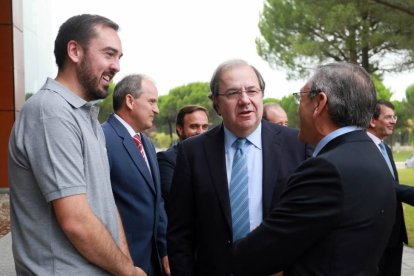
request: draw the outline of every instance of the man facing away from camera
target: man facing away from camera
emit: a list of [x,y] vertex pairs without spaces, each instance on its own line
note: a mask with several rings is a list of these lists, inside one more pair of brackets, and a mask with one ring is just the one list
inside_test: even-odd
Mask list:
[[286,188],[278,202],[261,224],[243,239],[235,243],[232,249],[232,271],[234,275],[267,275],[283,270],[286,275],[378,275],[378,263],[385,248],[395,219],[395,195],[392,177],[382,155],[365,132],[375,108],[376,96],[374,85],[366,71],[358,65],[346,63],[330,63],[317,68],[314,74],[298,93],[293,94],[299,101],[300,132],[299,139],[316,146],[312,157],[302,163],[289,178]]

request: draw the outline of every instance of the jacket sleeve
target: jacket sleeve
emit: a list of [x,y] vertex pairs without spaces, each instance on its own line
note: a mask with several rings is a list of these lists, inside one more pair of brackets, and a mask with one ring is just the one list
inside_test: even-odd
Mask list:
[[167,208],[168,202],[169,193],[170,191],[172,182],[175,169],[175,164],[168,156],[166,152],[158,152],[157,155],[160,173],[161,187],[162,195],[166,206]]
[[286,189],[282,195],[280,201],[270,213],[263,223],[243,239],[236,241],[232,249],[232,270],[234,275],[267,275],[281,271],[290,265],[319,239],[325,235],[339,221],[340,207],[343,201],[339,174],[333,165],[321,158],[312,158],[302,164],[289,180]]
[[177,156],[175,172],[169,198],[168,215],[169,220],[168,227],[168,252],[171,271],[171,275],[194,275],[195,268],[194,235],[195,228],[194,211],[194,203],[192,181],[189,162],[181,144]]
[[408,204],[414,206],[414,187],[402,184],[398,184],[400,185],[396,185],[396,190],[397,200]]

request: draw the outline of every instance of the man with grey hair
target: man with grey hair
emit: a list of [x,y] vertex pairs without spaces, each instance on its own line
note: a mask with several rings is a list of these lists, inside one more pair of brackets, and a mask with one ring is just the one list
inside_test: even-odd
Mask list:
[[142,268],[149,275],[158,275],[169,274],[169,269],[166,248],[166,228],[167,220],[161,193],[159,169],[154,145],[142,131],[152,128],[154,117],[159,111],[157,104],[158,92],[154,82],[148,77],[144,75],[129,75],[122,79],[115,87],[113,95],[113,104],[114,112],[102,126],[106,139],[107,152],[109,161],[112,187],[116,203],[119,209],[124,226],[128,244],[134,264]]
[[395,193],[393,185],[393,179],[381,154],[365,132],[373,113],[376,101],[376,91],[369,75],[361,66],[348,63],[331,63],[319,67],[300,92],[293,94],[299,103],[300,127],[299,139],[316,146],[313,157],[302,163],[290,177],[286,188],[278,203],[264,220],[262,224],[233,246],[232,271],[234,275],[267,275],[280,271],[285,271],[287,275],[378,275],[378,263],[384,250],[391,232],[395,216]]
[[222,117],[223,123],[207,132],[182,141],[179,146],[175,171],[169,199],[168,251],[173,275],[230,275],[230,250],[232,243],[259,225],[279,199],[289,176],[300,163],[307,158],[307,146],[297,140],[298,131],[270,123],[262,119],[265,82],[256,68],[242,60],[230,60],[219,65],[213,75],[210,83],[211,99],[216,112]]
[[282,106],[281,106],[277,103],[266,103],[268,104],[264,104],[263,117],[263,119],[270,121],[270,122],[285,126],[288,126],[288,118],[286,113]]

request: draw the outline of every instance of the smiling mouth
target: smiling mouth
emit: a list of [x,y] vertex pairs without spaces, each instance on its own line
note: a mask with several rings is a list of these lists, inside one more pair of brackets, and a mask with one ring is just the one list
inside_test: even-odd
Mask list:
[[114,75],[112,74],[106,74],[102,76],[102,79],[107,82],[109,83],[112,79]]

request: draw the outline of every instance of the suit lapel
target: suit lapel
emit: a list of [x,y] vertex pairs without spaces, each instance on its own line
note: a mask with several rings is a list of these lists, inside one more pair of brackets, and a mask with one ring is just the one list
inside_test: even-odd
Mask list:
[[[157,158],[155,153],[155,149],[154,149],[150,140],[145,135],[141,134],[143,144],[144,148],[151,171],[151,178],[154,184],[155,188],[159,187],[160,180],[159,177],[159,170]],[[156,189],[157,190],[157,194],[160,192]]]
[[275,189],[281,190],[277,194],[281,194],[284,188],[280,185],[275,185],[278,171],[274,169],[280,167],[278,163],[280,162],[281,155],[280,148],[281,142],[280,131],[273,128],[270,128],[268,123],[263,120],[262,123],[262,135],[263,175],[262,193],[263,207],[263,218],[267,217],[271,207],[272,198],[275,193]]
[[118,136],[122,139],[124,147],[126,151],[129,155],[131,159],[153,192],[155,193],[155,189],[153,181],[147,165],[144,159],[139,151],[137,146],[130,135],[127,130],[116,118],[111,115],[108,120],[108,121],[113,127]]
[[392,167],[394,174],[396,182],[397,183],[399,184],[398,173],[397,169],[396,168],[392,153],[392,152],[389,146],[385,144],[388,156],[391,162]]
[[231,214],[229,195],[227,176],[226,167],[225,157],[224,138],[224,131],[222,125],[213,129],[206,134],[206,138],[203,148],[206,159],[213,185],[220,203],[225,219],[230,231],[232,231]]

